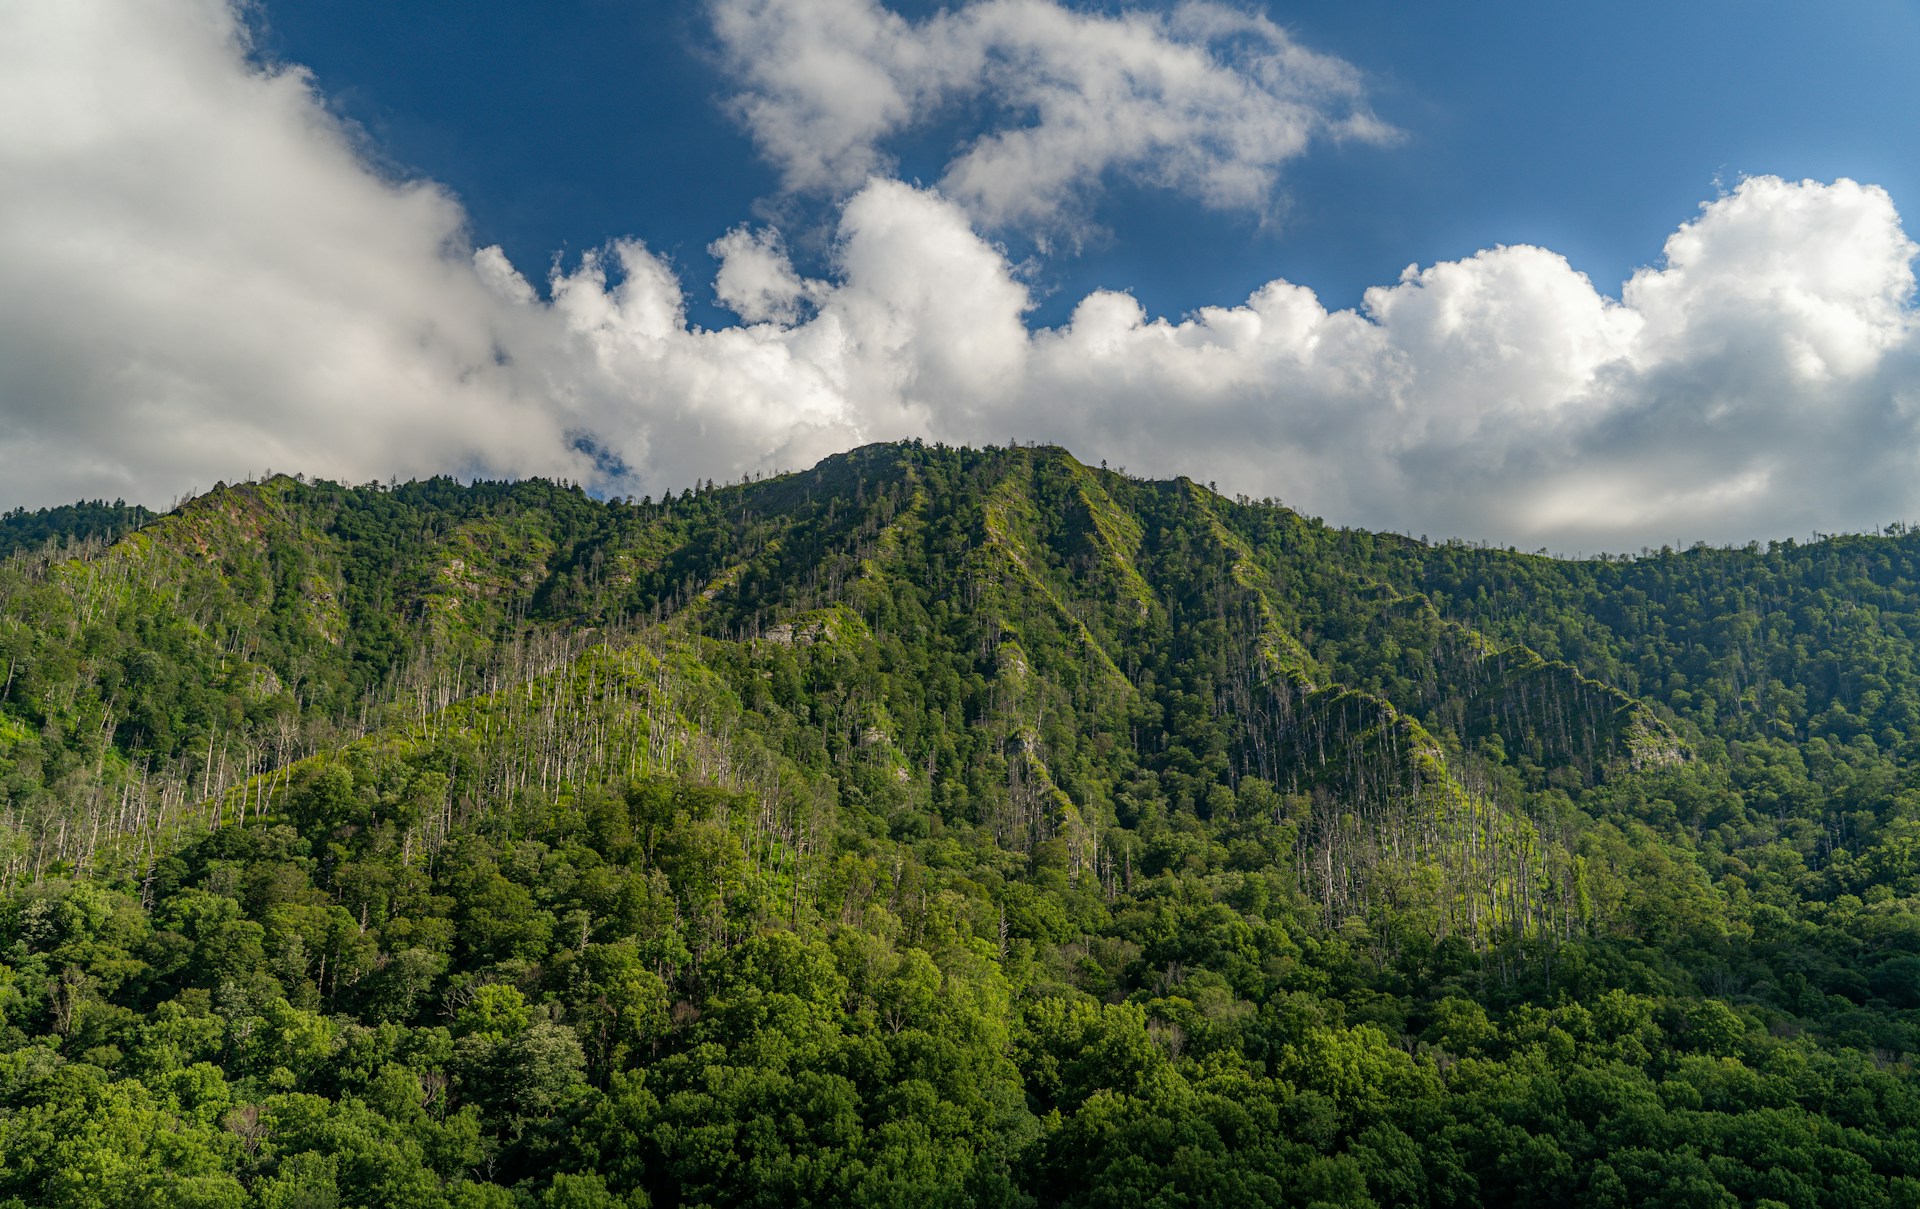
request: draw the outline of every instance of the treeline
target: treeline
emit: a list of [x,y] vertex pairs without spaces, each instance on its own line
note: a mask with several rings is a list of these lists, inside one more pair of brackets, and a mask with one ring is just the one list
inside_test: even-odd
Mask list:
[[24,552],[41,552],[51,544],[57,549],[108,541],[140,528],[157,515],[145,507],[117,499],[110,504],[101,499],[32,510],[19,507],[0,513],[0,560]]

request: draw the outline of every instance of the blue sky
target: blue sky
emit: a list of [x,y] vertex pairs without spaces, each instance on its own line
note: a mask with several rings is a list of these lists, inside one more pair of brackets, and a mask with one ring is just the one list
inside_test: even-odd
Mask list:
[[730,0],[423,5],[351,0],[68,0],[0,8],[0,392],[0,507],[115,494],[152,503],[271,468],[358,481],[427,474],[560,476],[632,495],[795,467],[868,440],[1051,441],[1142,475],[1184,474],[1351,524],[1570,551],[1796,536],[1920,519],[1920,318],[1905,207],[1920,195],[1912,150],[1920,8],[1907,4],[1470,5],[1036,0]]
[[[1431,5],[1358,0],[1256,5],[1314,48],[1340,56],[1363,72],[1377,112],[1405,136],[1389,146],[1322,147],[1287,169],[1279,218],[1212,212],[1175,192],[1114,182],[1094,209],[1107,234],[1081,254],[1050,259],[1036,280],[1045,292],[1033,321],[1057,323],[1090,288],[1128,289],[1157,314],[1242,298],[1276,274],[1314,288],[1331,307],[1355,306],[1368,286],[1391,282],[1406,265],[1458,258],[1497,244],[1529,243],[1557,249],[1607,293],[1658,255],[1662,240],[1718,189],[1748,175],[1874,181],[1903,203],[1920,194],[1916,147],[1920,6],[1889,1],[1825,5],[1771,2]],[[363,126],[396,168],[447,183],[468,207],[477,240],[500,243],[517,265],[635,235],[703,281],[712,275],[707,246],[777,190],[777,177],[724,107],[729,90],[710,27],[698,5],[598,0],[428,5],[372,0],[268,0],[256,14],[263,51],[310,67],[338,112]],[[902,171],[936,179],[939,159],[907,151]],[[995,233],[1025,254],[1019,231]],[[698,317],[719,324],[729,317],[709,306]],[[931,11],[933,4],[895,4],[902,13]],[[961,121],[940,132],[965,137]]]

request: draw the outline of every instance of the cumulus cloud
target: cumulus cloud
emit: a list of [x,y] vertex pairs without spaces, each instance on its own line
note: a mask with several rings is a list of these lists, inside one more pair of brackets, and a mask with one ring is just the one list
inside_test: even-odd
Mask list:
[[162,498],[219,470],[227,474],[271,466],[326,474],[415,473],[505,465],[560,474],[580,470],[562,415],[519,390],[500,349],[516,308],[486,287],[462,247],[464,215],[447,193],[429,184],[393,184],[370,172],[300,70],[266,71],[247,63],[245,30],[223,0],[69,1],[0,7],[0,469],[9,497],[36,501],[80,492]]
[[[630,381],[681,375],[687,362],[724,378],[712,399],[758,399],[790,383],[808,441],[923,436],[974,442],[1010,434],[1048,439],[1155,474],[1187,473],[1358,523],[1580,548],[1747,537],[1876,524],[1915,512],[1920,425],[1911,242],[1887,193],[1847,180],[1827,184],[1756,177],[1708,204],[1668,240],[1661,264],[1640,271],[1613,300],[1552,251],[1510,246],[1404,273],[1398,283],[1369,290],[1359,310],[1328,311],[1308,289],[1275,279],[1240,305],[1205,308],[1178,321],[1148,316],[1130,295],[1102,291],[1082,300],[1066,325],[1033,333],[1020,321],[1029,299],[1003,254],[977,234],[958,204],[892,180],[870,182],[843,211],[834,280],[784,287],[811,307],[806,317],[774,320],[767,304],[750,303],[761,320],[723,334],[673,330],[666,340],[603,339],[625,361],[607,377]],[[753,278],[796,283],[792,268],[766,265],[771,242],[739,233],[718,250],[751,258]]]
[[564,475],[634,492],[807,462],[864,441],[916,436],[966,443],[1045,438],[1142,473],[1190,475],[1353,523],[1589,550],[1871,525],[1920,512],[1920,366],[1911,242],[1888,195],[1869,185],[1754,178],[1708,203],[1612,298],[1547,249],[1509,246],[1407,272],[1351,310],[1328,310],[1309,290],[1277,278],[1240,303],[1156,318],[1125,293],[1095,292],[1059,328],[1032,330],[1027,287],[966,205],[940,190],[869,178],[842,204],[828,270],[815,279],[796,271],[776,231],[738,228],[718,238],[716,292],[742,322],[714,329],[692,325],[673,264],[629,240],[555,268],[539,291],[495,248],[471,249],[458,203],[432,184],[396,183],[375,173],[299,71],[266,69],[249,59],[242,27],[222,0],[69,0],[0,9],[0,479],[10,505],[116,493],[150,501],[267,466],[358,480],[434,472]]
[[[1558,256],[1536,247],[1507,247],[1405,274],[1397,285],[1370,290],[1360,311],[1326,313],[1306,291],[1276,281],[1239,307],[1203,311],[1179,323],[1107,314],[1092,358],[1077,315],[1070,328],[1037,337],[1035,347],[1058,355],[1058,383],[1100,398],[1107,416],[1138,414],[1126,453],[1137,467],[1190,459],[1220,468],[1219,478],[1369,524],[1581,547],[1764,536],[1879,523],[1915,512],[1916,390],[1911,243],[1885,191],[1844,180],[1831,185],[1755,177],[1712,203],[1668,240],[1662,264],[1638,272],[1613,302]],[[1178,399],[1190,422],[1154,424],[1153,398]]]
[[741,280],[776,283],[739,304],[754,322],[720,332],[692,331],[678,318],[637,325],[613,317],[644,293],[649,315],[679,314],[678,286],[662,263],[633,248],[625,284],[608,293],[590,272],[561,282],[575,333],[591,342],[602,381],[663,383],[698,416],[730,415],[736,433],[766,425],[762,458],[801,457],[854,440],[916,435],[963,441],[1039,436],[1152,473],[1190,473],[1357,522],[1577,546],[1736,537],[1875,523],[1912,511],[1916,433],[1911,244],[1886,193],[1871,186],[1751,179],[1670,238],[1662,265],[1639,272],[1614,301],[1551,251],[1510,246],[1419,270],[1369,292],[1359,311],[1327,311],[1309,290],[1276,279],[1238,306],[1207,308],[1178,321],[1151,317],[1127,294],[1096,292],[1059,328],[1031,333],[1020,320],[1029,300],[1004,256],[975,232],[962,209],[933,192],[890,181],[872,181],[844,209],[833,282],[802,282],[766,236],[737,232],[721,243],[723,282],[746,257]]
[[884,148],[890,138],[925,127],[956,106],[988,109],[987,126],[954,149],[938,186],[982,224],[1048,227],[1069,215],[1086,190],[1111,172],[1187,193],[1216,208],[1263,210],[1271,205],[1280,170],[1316,138],[1386,140],[1393,132],[1369,111],[1357,71],[1339,59],[1306,50],[1268,18],[1204,0],[1187,0],[1168,14],[1132,10],[1110,15],[1075,11],[1051,0],[980,0],[912,22],[873,0],[711,0],[714,26],[740,90],[733,105],[788,189],[844,195],[893,165]]

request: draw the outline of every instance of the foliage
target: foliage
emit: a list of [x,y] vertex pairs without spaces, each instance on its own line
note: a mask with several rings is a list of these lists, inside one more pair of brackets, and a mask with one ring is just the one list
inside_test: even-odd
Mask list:
[[1090,469],[1053,450],[912,446],[861,449],[796,476],[609,503],[550,483],[341,487],[284,478],[220,488],[127,535],[0,562],[0,874],[0,1204],[37,1205],[1920,1205],[1920,786],[1913,771],[1920,693],[1920,534],[1578,561],[1334,529],[1276,506]]

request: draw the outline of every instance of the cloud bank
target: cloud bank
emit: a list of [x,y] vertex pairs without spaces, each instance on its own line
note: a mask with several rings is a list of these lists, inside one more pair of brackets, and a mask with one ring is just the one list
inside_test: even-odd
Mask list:
[[844,194],[894,167],[884,147],[891,136],[922,128],[959,106],[984,109],[984,127],[948,161],[938,188],[987,226],[1052,227],[1110,172],[1181,191],[1217,208],[1263,210],[1271,205],[1281,166],[1303,154],[1313,138],[1387,140],[1393,132],[1367,109],[1358,73],[1343,61],[1302,48],[1271,20],[1220,4],[1188,0],[1166,14],[1131,11],[1113,15],[1076,12],[1050,0],[978,0],[913,23],[872,0],[712,0],[711,11],[729,71],[740,82],[734,109],[790,190]]
[[[1125,293],[1090,294],[1059,329],[1030,329],[1028,291],[964,193],[868,178],[841,205],[831,270],[823,280],[797,273],[776,231],[739,228],[718,239],[716,292],[742,322],[716,330],[690,326],[674,267],[632,241],[557,267],[539,292],[495,248],[471,248],[459,205],[439,187],[383,179],[298,70],[266,70],[249,57],[244,28],[223,0],[69,0],[0,9],[0,506],[114,493],[149,501],[267,467],[359,480],[428,473],[557,474],[634,493],[807,462],[860,442],[913,436],[959,442],[1049,439],[1144,474],[1184,473],[1350,523],[1578,549],[1794,535],[1920,516],[1920,367],[1911,242],[1888,195],[1869,185],[1753,178],[1713,200],[1668,239],[1659,259],[1609,297],[1550,250],[1509,246],[1407,272],[1351,310],[1327,311],[1310,291],[1277,278],[1245,300],[1173,319],[1150,316]],[[617,480],[586,449],[610,450],[632,471]]]

